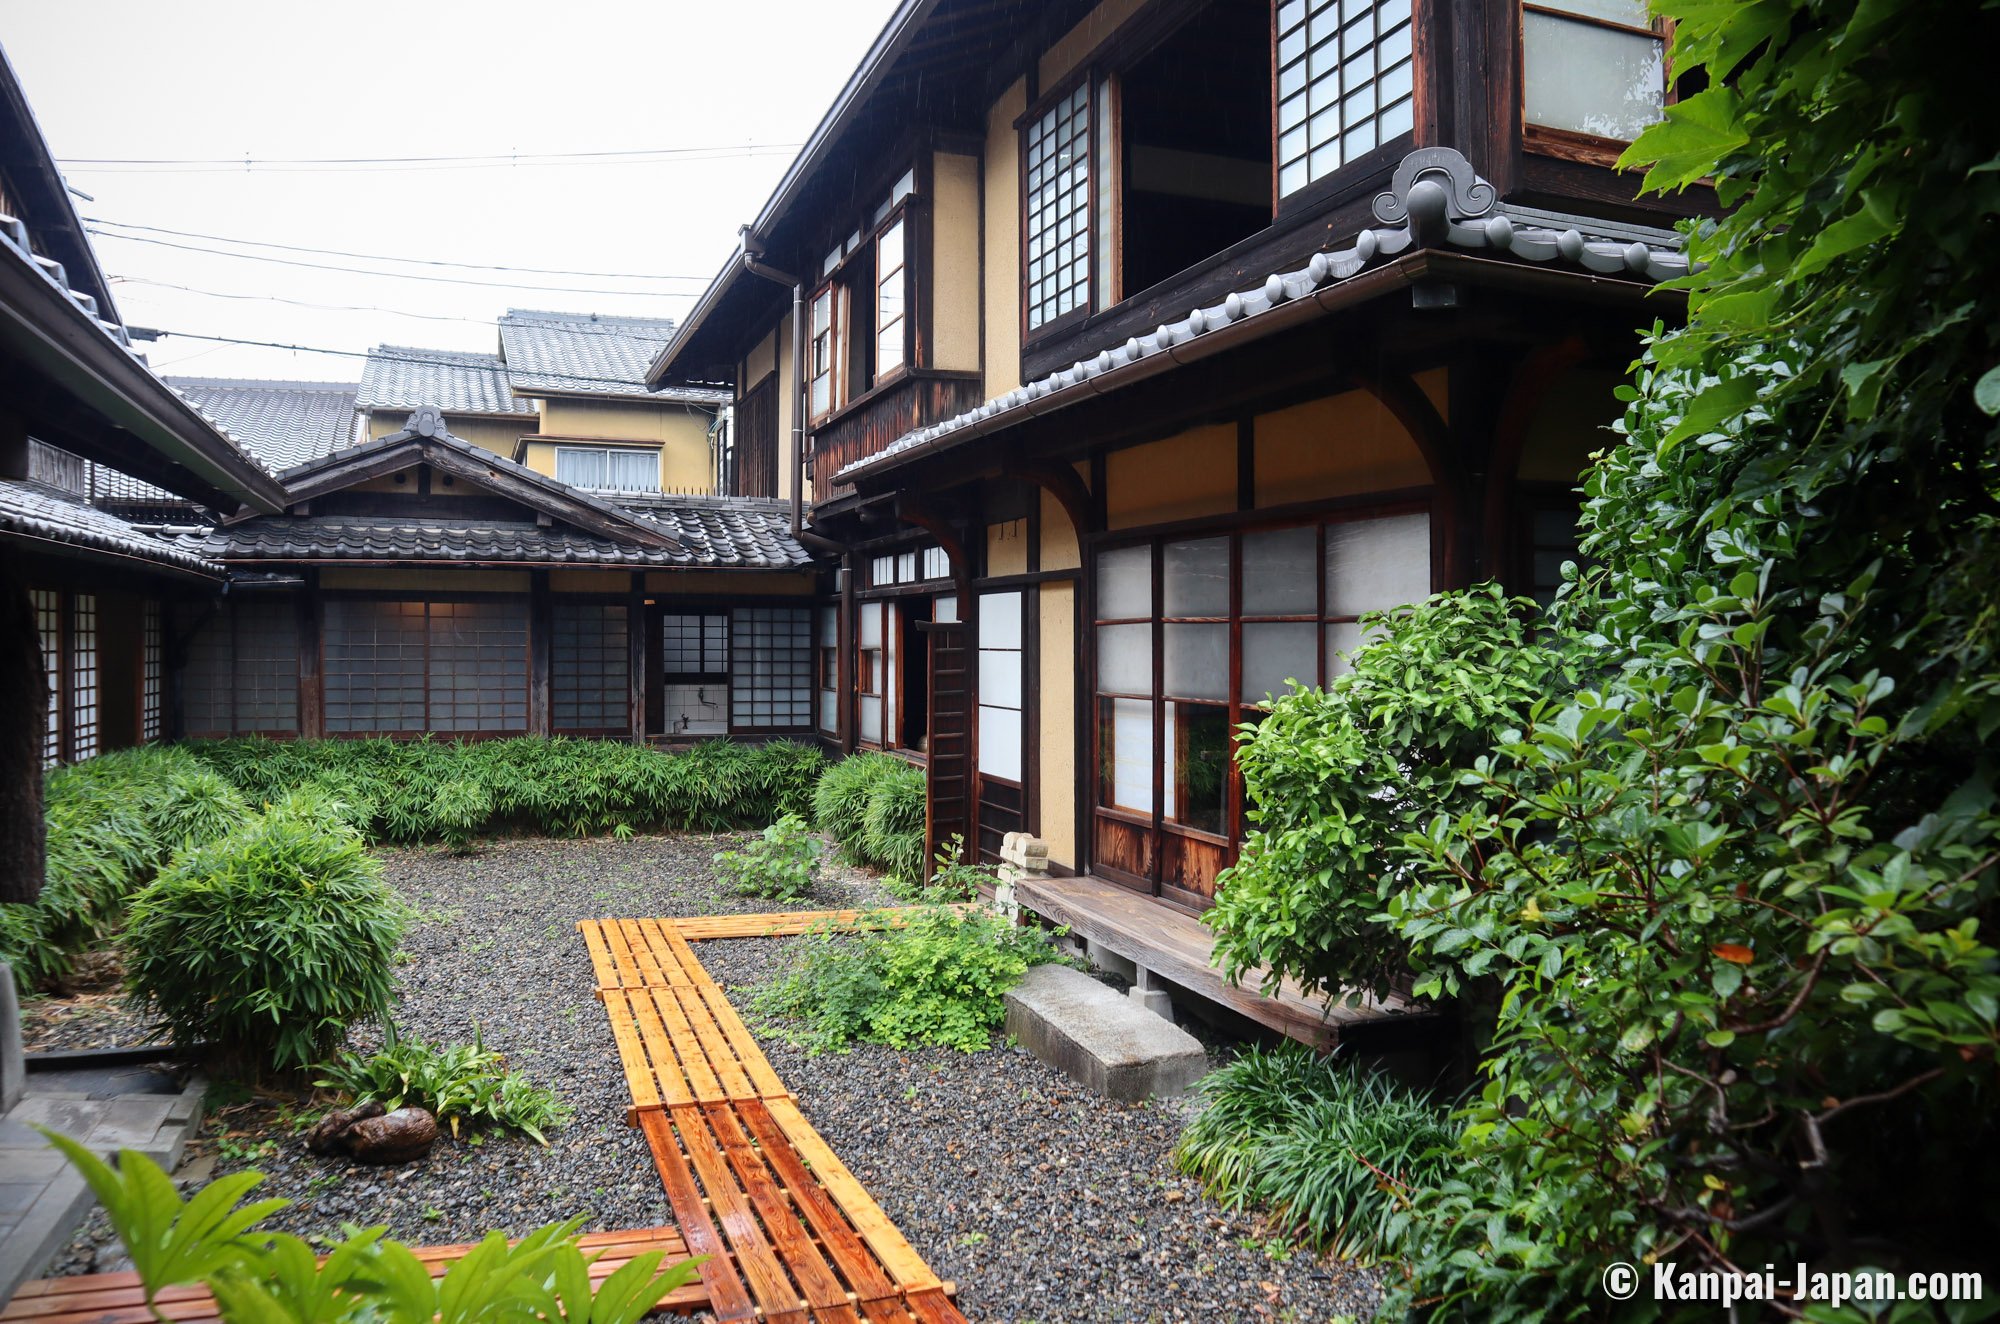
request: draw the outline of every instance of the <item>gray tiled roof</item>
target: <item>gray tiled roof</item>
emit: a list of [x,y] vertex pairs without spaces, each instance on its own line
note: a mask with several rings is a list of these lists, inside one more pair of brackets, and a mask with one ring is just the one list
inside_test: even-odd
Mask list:
[[356,388],[350,384],[279,380],[172,377],[167,379],[174,389],[270,467],[279,471],[322,457],[354,440]]
[[780,499],[671,495],[617,494],[606,497],[611,503],[664,526],[706,566],[801,567],[811,563],[811,555],[790,533],[790,503]]
[[363,410],[410,410],[430,404],[450,414],[533,415],[537,411],[531,402],[516,398],[511,390],[507,365],[497,355],[415,347],[382,345],[370,350],[355,403]]
[[834,477],[845,482],[898,456],[996,418],[995,429],[1100,392],[1096,380],[1113,371],[1165,353],[1202,336],[1308,297],[1360,275],[1378,261],[1420,247],[1444,247],[1489,252],[1532,263],[1559,261],[1605,275],[1621,275],[1654,282],[1687,274],[1691,268],[1677,233],[1500,204],[1496,190],[1455,149],[1435,147],[1414,150],[1397,166],[1390,190],[1378,195],[1372,208],[1380,226],[1362,229],[1350,247],[1314,255],[1303,269],[1269,275],[1259,286],[1228,295],[1219,305],[1191,310],[1188,316],[1036,380],[956,416],[906,433],[877,454],[847,464]]
[[205,555],[198,541],[164,540],[57,488],[28,480],[0,480],[0,534],[143,559],[174,567],[220,576],[224,569]]
[[499,322],[502,352],[512,384],[517,390],[531,394],[540,391],[634,397],[708,404],[727,403],[728,392],[675,389],[655,390],[646,384],[647,370],[674,332],[674,320],[511,309]]
[[695,512],[654,510],[645,513],[677,534],[684,550],[639,547],[558,524],[546,528],[528,521],[431,519],[414,520],[380,516],[260,517],[202,533],[181,533],[174,543],[189,552],[227,562],[384,561],[491,562],[551,565],[701,568],[788,569],[807,563],[810,555],[787,535],[783,515],[768,511],[741,512],[716,507]]

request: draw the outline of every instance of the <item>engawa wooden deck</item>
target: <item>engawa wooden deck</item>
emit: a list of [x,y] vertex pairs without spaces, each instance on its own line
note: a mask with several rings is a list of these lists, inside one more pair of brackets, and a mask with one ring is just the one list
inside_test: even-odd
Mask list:
[[[10,1324],[32,1320],[36,1324],[152,1324],[137,1274],[125,1272],[38,1280],[23,1284],[0,1312],[0,1320]],[[589,1233],[578,1239],[586,1254],[598,1256],[589,1269],[593,1281],[601,1281],[643,1252],[659,1250],[665,1266],[687,1258],[690,1253],[677,1227]],[[214,1300],[205,1287],[192,1285],[165,1289],[156,1299],[160,1315],[183,1324],[220,1320]],[[698,1282],[674,1291],[657,1308],[684,1314],[708,1308],[708,1292]],[[437,1277],[473,1248],[470,1244],[411,1248]]]
[[580,923],[633,1099],[628,1117],[645,1135],[690,1253],[712,1256],[701,1268],[708,1307],[720,1321],[762,1320],[783,1324],[964,1324],[941,1282],[797,1109],[771,1065],[692,951],[690,939],[796,933],[821,924],[854,926],[865,918],[850,911],[686,920],[605,920]]

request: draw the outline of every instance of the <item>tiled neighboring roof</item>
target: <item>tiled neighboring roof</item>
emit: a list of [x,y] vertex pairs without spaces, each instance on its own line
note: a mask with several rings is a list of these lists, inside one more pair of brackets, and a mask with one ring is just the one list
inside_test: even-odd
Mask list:
[[539,391],[645,398],[705,404],[728,403],[729,392],[682,389],[655,390],[646,384],[648,368],[674,333],[674,320],[578,314],[532,310],[511,310],[499,320],[502,354],[514,389],[531,395]]
[[407,410],[429,405],[453,414],[532,415],[537,411],[531,402],[516,398],[511,390],[507,366],[498,355],[415,347],[382,345],[370,351],[355,402],[363,410]]
[[356,388],[349,384],[276,380],[173,377],[166,379],[181,395],[271,467],[281,471],[324,456],[354,439]]
[[781,532],[773,533],[768,518],[718,510],[683,519],[652,515],[680,535],[685,550],[638,547],[564,526],[545,527],[526,521],[426,519],[407,520],[378,516],[265,516],[199,534],[182,533],[173,542],[190,553],[229,562],[394,561],[478,562],[669,568],[791,569],[810,560],[805,551]]
[[790,504],[782,499],[620,494],[608,498],[611,502],[665,527],[705,565],[769,568],[801,567],[811,563],[811,555],[790,533]]
[[1424,246],[1492,252],[1533,263],[1560,261],[1595,273],[1624,275],[1655,282],[1687,274],[1690,268],[1677,233],[1499,204],[1497,191],[1454,149],[1433,147],[1414,150],[1397,166],[1390,190],[1378,195],[1372,208],[1381,226],[1363,229],[1348,248],[1316,254],[1303,269],[1269,275],[1261,284],[1121,345],[1038,379],[954,417],[909,432],[878,453],[844,466],[834,477],[843,482],[901,455],[993,419],[997,428],[1096,393],[1091,384],[1109,372],[1164,354],[1200,337],[1305,298],[1357,276],[1378,261]]
[[0,536],[11,535],[151,561],[174,567],[220,577],[224,569],[204,555],[199,543],[161,539],[58,488],[26,480],[0,480]]

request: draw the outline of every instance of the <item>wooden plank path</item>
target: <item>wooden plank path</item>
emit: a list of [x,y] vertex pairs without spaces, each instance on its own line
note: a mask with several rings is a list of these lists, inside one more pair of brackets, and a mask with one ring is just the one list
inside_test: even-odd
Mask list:
[[850,928],[877,921],[859,912],[801,912],[785,915],[584,921],[579,923],[633,1099],[627,1119],[643,1130],[690,1253],[712,1256],[701,1268],[709,1306],[718,1321],[763,1320],[772,1324],[965,1324],[942,1283],[803,1116],[741,1020],[692,952],[690,940],[800,933],[822,926]]
[[[150,1324],[158,1317],[148,1312],[137,1273],[123,1272],[37,1280],[23,1284],[0,1312],[0,1321],[15,1324]],[[690,1253],[678,1227],[593,1232],[578,1239],[586,1256],[597,1255],[589,1270],[593,1283],[603,1280],[640,1254],[657,1250],[663,1254],[662,1267],[687,1259]],[[192,1285],[163,1289],[156,1298],[159,1315],[178,1324],[203,1324],[221,1319],[213,1297],[204,1286]],[[691,1283],[670,1293],[655,1309],[689,1315],[709,1307],[708,1292],[701,1283]],[[471,1244],[412,1248],[412,1252],[436,1277],[474,1248]]]

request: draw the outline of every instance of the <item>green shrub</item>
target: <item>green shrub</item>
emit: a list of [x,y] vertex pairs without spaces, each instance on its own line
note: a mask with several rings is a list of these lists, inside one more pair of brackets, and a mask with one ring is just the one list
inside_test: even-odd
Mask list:
[[713,857],[718,873],[732,885],[737,894],[793,902],[803,900],[811,894],[822,848],[803,818],[788,812],[740,851],[722,851]]
[[899,887],[892,884],[892,890],[904,898],[931,904],[949,904],[976,901],[982,889],[990,891],[997,887],[999,877],[992,867],[965,860],[965,843],[962,835],[956,834],[935,854],[929,880],[920,888]]
[[891,759],[884,755],[863,752],[831,765],[819,779],[812,796],[813,818],[819,829],[831,835],[853,859],[860,860],[868,799],[875,782]]
[[223,1319],[266,1323],[371,1324],[375,1321],[446,1321],[451,1324],[547,1321],[551,1324],[635,1324],[671,1291],[696,1279],[699,1257],[663,1269],[661,1252],[645,1252],[596,1284],[575,1236],[582,1219],[541,1227],[512,1245],[496,1231],[437,1278],[402,1244],[382,1238],[383,1228],[345,1228],[338,1243],[318,1248],[295,1236],[259,1229],[264,1219],[290,1205],[285,1199],[240,1203],[264,1178],[259,1172],[241,1172],[215,1180],[186,1201],[158,1165],[136,1151],[122,1151],[116,1170],[71,1138],[43,1131],[85,1178],[133,1263],[150,1313],[165,1319],[157,1300],[165,1289],[202,1283],[211,1290]]
[[888,872],[891,877],[907,884],[920,883],[925,876],[926,779],[924,769],[892,757],[871,787],[864,816],[863,839],[864,858]]
[[402,1039],[366,1056],[349,1051],[320,1066],[316,1086],[340,1090],[355,1103],[374,1101],[391,1111],[406,1105],[425,1108],[458,1137],[462,1124],[519,1130],[545,1146],[547,1130],[569,1119],[573,1111],[551,1091],[538,1086],[520,1073],[507,1071],[504,1055],[486,1048],[476,1033],[474,1044],[448,1046]]
[[1184,1131],[1173,1155],[1177,1167],[1200,1180],[1206,1192],[1229,1209],[1265,1206],[1310,1242],[1350,1256],[1376,1249],[1384,1220],[1407,1202],[1406,1187],[1431,1185],[1442,1173],[1455,1134],[1442,1110],[1376,1072],[1366,1072],[1293,1043],[1268,1052],[1255,1047],[1203,1079],[1198,1088],[1205,1106]]
[[1330,994],[1357,988],[1384,995],[1407,969],[1407,944],[1378,919],[1387,901],[1408,885],[1410,870],[1399,854],[1402,835],[1477,803],[1477,790],[1462,784],[1461,770],[1524,720],[1530,705],[1573,678],[1558,648],[1531,635],[1534,603],[1507,599],[1497,586],[1488,585],[1364,618],[1370,641],[1353,656],[1351,671],[1333,679],[1324,690],[1298,689],[1275,700],[1268,715],[1246,731],[1236,756],[1244,775],[1249,832],[1237,863],[1221,872],[1207,922],[1217,933],[1215,956],[1231,978],[1262,967]]
[[438,787],[427,808],[429,823],[453,851],[460,853],[468,851],[474,838],[489,822],[493,814],[494,798],[486,784],[478,779],[462,777],[447,781]]
[[322,1060],[357,1019],[386,1016],[393,990],[392,959],[406,919],[404,906],[380,879],[380,867],[356,834],[318,815],[281,807],[249,820],[226,838],[184,851],[134,901],[120,946],[134,999],[183,1045],[207,1043],[227,1065],[250,1071],[292,1071]]
[[242,794],[217,773],[200,767],[176,767],[157,791],[160,798],[154,817],[159,838],[170,851],[213,840],[233,830],[250,816],[250,809]]
[[846,1050],[856,1040],[902,1048],[926,1043],[976,1052],[989,1046],[992,1031],[1004,1020],[1003,996],[1029,967],[1061,959],[1049,938],[1041,929],[1015,926],[990,911],[961,912],[951,908],[930,906],[900,924],[848,937],[827,931],[806,936],[794,944],[791,970],[756,995],[752,1008],[762,1017],[788,1019],[787,1033],[814,1052]]

